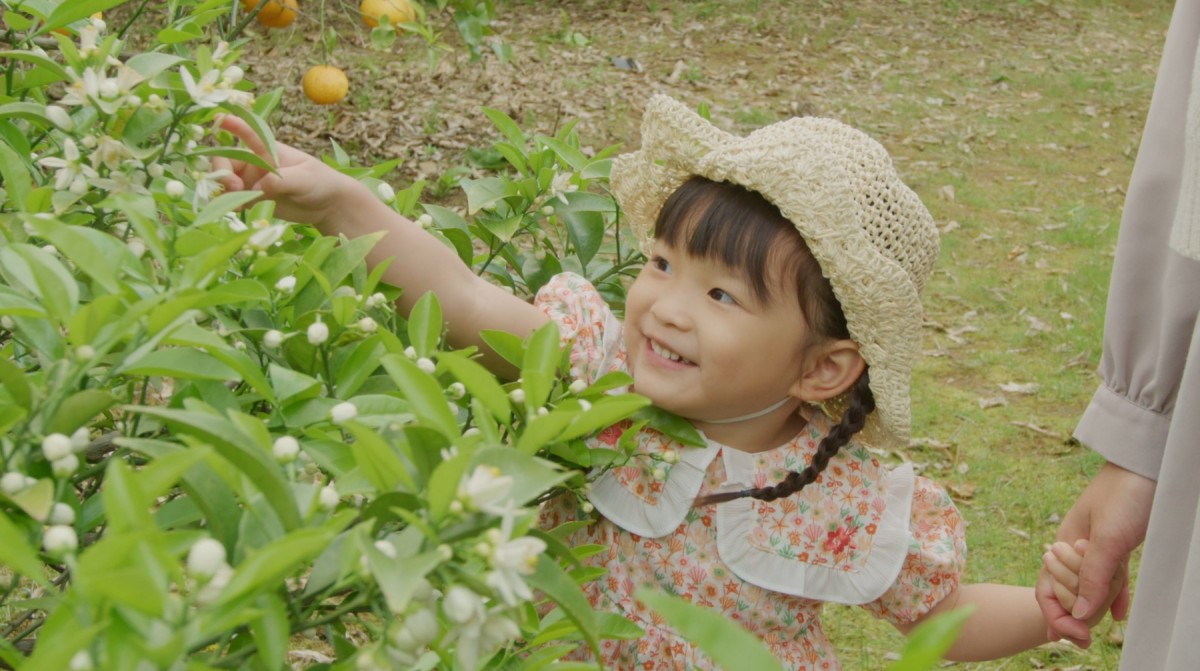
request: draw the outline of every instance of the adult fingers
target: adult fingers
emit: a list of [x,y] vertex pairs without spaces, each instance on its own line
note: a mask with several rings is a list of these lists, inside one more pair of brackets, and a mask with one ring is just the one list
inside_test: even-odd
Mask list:
[[1117,544],[1101,536],[1092,538],[1087,552],[1084,556],[1079,571],[1079,596],[1072,610],[1072,615],[1079,620],[1086,620],[1095,614],[1096,609],[1106,603],[1111,583],[1125,557],[1125,553],[1119,550]]

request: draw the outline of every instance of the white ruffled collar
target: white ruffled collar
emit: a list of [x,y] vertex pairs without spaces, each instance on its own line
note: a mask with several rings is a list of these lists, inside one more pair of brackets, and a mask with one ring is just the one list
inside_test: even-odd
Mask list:
[[[796,495],[770,503],[744,498],[715,506],[719,557],[734,573],[747,582],[776,592],[823,601],[860,605],[877,599],[895,582],[907,554],[911,536],[908,528],[915,480],[910,464],[888,470],[861,446],[852,443],[842,448],[820,480]],[[718,455],[726,477],[719,489],[744,489],[778,481],[780,473],[803,468],[824,431],[824,422],[810,422],[810,428],[787,445],[763,453],[746,453],[709,440],[705,447],[687,448],[654,431],[643,431],[639,437],[639,463],[606,472],[592,484],[589,499],[601,514],[627,532],[656,539],[672,534],[685,522]],[[661,459],[668,449],[679,455],[677,463]],[[654,469],[665,471],[665,479],[654,479]]]

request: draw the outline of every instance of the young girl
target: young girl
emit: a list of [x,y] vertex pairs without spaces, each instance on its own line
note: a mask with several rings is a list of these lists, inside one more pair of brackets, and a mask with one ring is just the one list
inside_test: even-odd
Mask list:
[[[571,375],[590,382],[615,369],[632,374],[633,390],[692,423],[707,438],[707,447],[687,448],[650,429],[637,436],[640,458],[599,478],[588,495],[602,519],[575,532],[569,542],[609,548],[591,559],[608,573],[584,588],[595,607],[620,613],[647,631],[638,641],[607,641],[602,650],[606,669],[709,669],[712,662],[633,597],[638,588],[664,589],[719,612],[759,635],[788,669],[839,669],[818,617],[825,601],[860,605],[905,632],[931,615],[969,604],[976,606],[949,658],[971,660],[1004,657],[1047,641],[1045,624],[1030,588],[996,585],[958,585],[966,554],[964,523],[945,491],[905,466],[889,470],[851,437],[865,429],[880,440],[907,438],[910,420],[909,383],[921,336],[921,291],[938,252],[937,228],[916,195],[900,181],[883,147],[863,134],[830,119],[789,119],[742,137],[726,134],[672,99],[651,99],[643,121],[641,150],[615,160],[610,183],[629,224],[646,244],[650,260],[628,291],[625,323],[619,323],[592,285],[567,273],[545,285],[532,306],[474,275],[451,250],[379,202],[367,188],[303,153],[281,145],[277,174],[237,163],[226,181],[228,189],[256,188],[277,202],[277,215],[350,236],[387,231],[368,262],[396,256],[384,279],[406,290],[398,303],[405,312],[427,290],[438,295],[454,346],[477,345],[496,372],[511,373],[478,336],[481,329],[501,329],[524,336],[553,319],[571,345]],[[563,496],[543,507],[543,523],[550,527],[589,516]],[[266,159],[264,144],[243,122],[230,116],[221,125]],[[593,438],[596,444],[612,444],[625,428],[617,425]]]

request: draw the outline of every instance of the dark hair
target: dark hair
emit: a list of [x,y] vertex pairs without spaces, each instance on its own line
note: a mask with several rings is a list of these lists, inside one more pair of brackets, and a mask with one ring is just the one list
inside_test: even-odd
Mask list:
[[[772,259],[778,257],[783,262],[773,266],[791,271],[801,311],[814,343],[829,339],[846,339],[850,337],[844,313],[818,263],[793,223],[783,216],[777,207],[760,194],[735,184],[693,176],[668,197],[655,222],[655,238],[694,257],[713,260],[741,273],[751,287],[756,300],[767,302],[773,299],[775,285],[768,276]],[[817,479],[832,458],[865,424],[867,416],[876,406],[865,370],[850,390],[848,407],[839,424],[833,426],[819,444],[811,462],[804,470],[791,472],[777,485],[697,498],[696,506],[748,497],[769,501],[794,494]]]

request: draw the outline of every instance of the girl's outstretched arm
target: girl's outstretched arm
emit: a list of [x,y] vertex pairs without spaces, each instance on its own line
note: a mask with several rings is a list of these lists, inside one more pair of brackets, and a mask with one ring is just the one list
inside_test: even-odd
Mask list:
[[[511,377],[515,371],[483,343],[479,331],[487,329],[506,331],[524,337],[549,320],[541,311],[523,300],[475,275],[458,257],[456,253],[413,222],[385,206],[364,184],[331,168],[309,154],[283,144],[277,144],[278,164],[274,173],[240,161],[214,160],[215,167],[231,171],[222,181],[228,190],[262,190],[264,199],[275,200],[277,217],[313,225],[326,234],[339,234],[352,238],[378,232],[386,233],[366,258],[371,267],[393,256],[382,280],[404,290],[397,305],[405,315],[420,297],[431,290],[440,302],[452,345],[459,347],[478,345],[484,354],[483,363],[496,373]],[[242,119],[226,115],[219,124],[267,162],[273,162],[264,142]]]
[[965,606],[974,605],[975,609],[964,624],[958,639],[946,654],[946,659],[954,661],[979,661],[1006,657],[1048,642],[1047,626],[1035,597],[1033,588],[998,584],[972,584],[961,586],[951,593],[936,606],[915,622],[897,627],[906,635],[925,619]]

